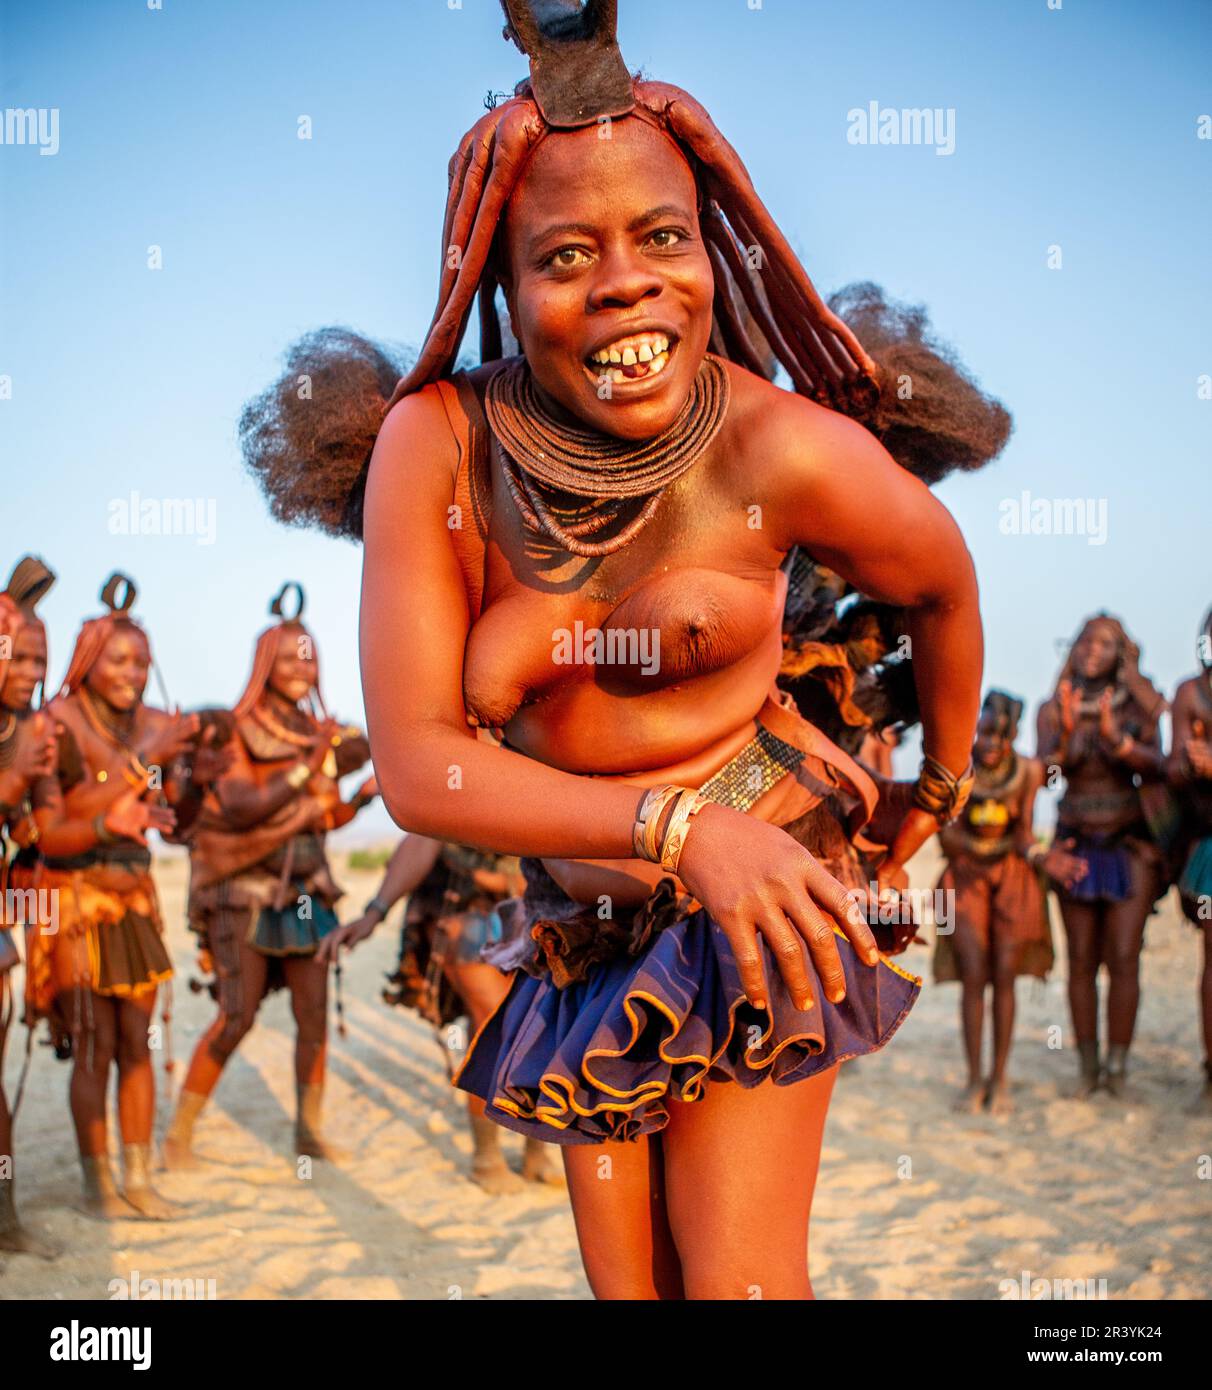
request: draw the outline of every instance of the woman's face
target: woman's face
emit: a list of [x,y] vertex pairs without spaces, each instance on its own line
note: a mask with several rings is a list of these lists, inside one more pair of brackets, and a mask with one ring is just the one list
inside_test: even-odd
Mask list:
[[24,711],[30,707],[36,687],[44,681],[47,668],[47,646],[45,632],[40,623],[25,623],[18,631],[13,640],[12,653],[7,665],[2,689],[0,689],[0,706],[12,711]]
[[586,425],[620,438],[645,440],[671,425],[689,394],[709,341],[714,287],[710,262],[699,233],[696,187],[689,165],[669,139],[639,119],[626,119],[547,137],[539,145],[509,202],[503,231],[507,268],[503,277],[514,330],[541,392]]
[[1107,622],[1097,621],[1088,626],[1079,637],[1073,648],[1073,663],[1076,674],[1086,680],[1104,679],[1113,673],[1119,658],[1119,640],[1114,630]]
[[267,683],[270,690],[295,705],[305,699],[316,684],[318,669],[312,637],[303,628],[283,628],[276,655]]
[[138,628],[123,624],[116,627],[106,643],[99,658],[85,679],[85,686],[113,709],[123,712],[129,711],[139,704],[144,694],[150,669],[150,651],[146,637]]
[[982,714],[978,725],[974,749],[974,760],[986,769],[995,767],[1005,758],[1011,747],[1011,743],[998,718],[990,714]]

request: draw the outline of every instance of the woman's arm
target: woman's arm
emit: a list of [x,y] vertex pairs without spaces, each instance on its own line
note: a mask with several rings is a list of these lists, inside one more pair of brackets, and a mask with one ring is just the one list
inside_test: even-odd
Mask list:
[[1212,747],[1208,740],[1208,729],[1200,716],[1196,680],[1189,680],[1182,683],[1176,693],[1172,708],[1172,746],[1167,762],[1168,779],[1178,787],[1190,782],[1212,778]]
[[[923,483],[898,465],[868,430],[840,414],[791,397],[769,446],[789,461],[786,491],[778,490],[770,530],[781,550],[799,544],[863,593],[904,610],[923,729],[923,748],[958,777],[968,767],[980,702],[983,646],[976,577],[970,556],[953,518]],[[890,861],[900,866],[938,827],[928,813],[914,810],[908,814],[890,850]]]
[[376,893],[359,918],[341,926],[321,941],[316,958],[321,964],[336,963],[340,948],[351,949],[370,936],[399,899],[415,890],[434,866],[442,847],[442,841],[416,834],[409,834],[399,844],[388,862],[383,879]]
[[642,792],[618,783],[570,774],[479,740],[466,720],[463,701],[463,653],[470,623],[465,588],[449,528],[457,450],[438,395],[430,389],[402,401],[388,416],[375,447],[366,492],[360,634],[362,675],[374,763],[385,805],[402,829],[506,853],[556,857],[617,858],[630,856],[632,827]]
[[[232,757],[229,769],[214,783],[214,792],[225,820],[230,827],[237,830],[248,830],[269,819],[293,799],[303,794],[302,790],[323,761],[328,745],[326,738],[320,738],[312,752],[290,768],[272,775],[263,783],[257,783],[250,760],[240,737],[236,734],[232,740]],[[316,820],[321,819],[326,808],[316,800]]]

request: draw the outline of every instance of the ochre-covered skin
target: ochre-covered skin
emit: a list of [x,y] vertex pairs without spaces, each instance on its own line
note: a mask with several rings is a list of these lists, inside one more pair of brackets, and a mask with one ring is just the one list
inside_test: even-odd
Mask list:
[[[934,966],[936,980],[960,979],[961,987],[961,1027],[968,1069],[967,1084],[953,1108],[974,1113],[987,1106],[993,1114],[1008,1114],[1012,1108],[1006,1069],[1013,1037],[1016,977],[1025,972],[1044,979],[1053,961],[1044,891],[1029,855],[1034,846],[1034,807],[1045,777],[1042,763],[1014,751],[1022,703],[997,692],[986,700],[972,753],[977,778],[970,800],[958,819],[942,829],[939,838],[948,865],[938,887],[953,894],[951,934],[937,934]],[[1058,843],[1039,861],[1043,873],[1064,884],[1081,876],[1085,866]],[[992,985],[993,1046],[991,1067],[986,1074],[982,1061],[986,987]]]
[[[13,1156],[13,1120],[3,1085],[3,1066],[9,1026],[16,1014],[12,972],[19,958],[16,941],[21,929],[9,920],[9,902],[5,890],[18,884],[9,881],[6,838],[31,832],[31,820],[26,810],[35,787],[48,781],[55,761],[54,726],[48,716],[31,710],[35,694],[46,678],[47,644],[44,627],[31,610],[15,602],[7,592],[0,594],[0,737],[7,743],[5,763],[0,768],[0,1155]],[[23,1227],[17,1218],[12,1174],[0,1178],[0,1250],[24,1252],[53,1257],[55,1250]]]
[[[56,738],[55,767],[32,788],[34,834],[25,835],[22,842],[41,856],[21,869],[22,885],[58,893],[60,913],[56,932],[27,931],[26,1002],[31,1018],[47,1016],[60,1040],[70,1037],[73,1068],[69,1099],[85,1176],[84,1209],[101,1218],[172,1216],[173,1210],[149,1185],[147,1163],[155,1101],[149,1033],[159,983],[172,975],[145,848],[149,828],[170,835],[219,765],[201,742],[199,717],[153,709],[143,699],[151,665],[150,644],[142,628],[113,607],[106,616],[86,622],[79,634],[64,686],[49,708]],[[111,1066],[118,1070],[119,1116],[126,1163],[126,1187],[120,1196],[108,1172],[107,1095]],[[102,595],[111,603],[113,579]],[[128,582],[127,608],[135,594]]]
[[[463,246],[462,271],[448,271],[433,334],[385,420],[367,481],[361,643],[370,737],[386,805],[405,829],[555,861],[608,861],[608,873],[648,876],[631,856],[638,787],[610,779],[625,773],[695,785],[723,765],[769,693],[781,658],[782,560],[798,544],[865,592],[905,609],[928,749],[958,776],[967,766],[979,700],[981,639],[973,566],[947,511],[854,420],[730,364],[731,408],[721,431],[631,544],[599,561],[568,557],[523,530],[494,462],[492,519],[483,564],[483,603],[467,585],[451,531],[456,471],[467,440],[455,433],[438,388],[491,247],[495,217],[475,217],[473,196],[453,203],[444,243]],[[548,409],[623,439],[651,438],[675,418],[710,339],[715,278],[700,228],[696,181],[678,145],[640,116],[615,120],[609,141],[593,128],[544,136],[521,101],[481,122],[456,162],[454,185],[478,189],[491,163],[483,199],[506,210],[494,266],[522,349]],[[599,1297],[738,1296],[758,1282],[765,1298],[809,1296],[804,1254],[817,1153],[833,1071],[786,1087],[715,1085],[694,1105],[675,1102],[659,1141],[612,1146],[615,1182],[594,1184],[592,1149],[565,1151],[586,1270]],[[765,937],[795,999],[806,997],[805,943],[829,999],[840,998],[842,980],[832,921],[870,964],[875,946],[835,880],[786,833],[754,817],[712,803],[692,822],[679,877],[726,934],[750,1001],[762,1007],[766,992],[756,934]],[[553,661],[556,634],[577,625],[659,629],[662,659],[656,679],[629,667],[595,668]],[[641,330],[662,333],[674,342],[663,372],[600,390],[590,354]],[[838,332],[818,371],[821,399],[861,396],[867,360],[858,347],[844,361]],[[904,884],[903,863],[938,827],[916,809],[905,815],[880,872],[881,885]],[[476,741],[474,722],[502,724],[510,749]],[[808,332],[800,299],[781,310],[787,331]],[[682,132],[711,139],[689,109]]]
[[1167,703],[1139,670],[1139,653],[1118,620],[1102,613],[1086,622],[1066,660],[1055,692],[1041,708],[1037,720],[1037,754],[1042,762],[1060,768],[1067,786],[1058,812],[1058,834],[1080,838],[1091,837],[1112,846],[1122,846],[1130,872],[1126,895],[1119,901],[1079,901],[1062,891],[1061,906],[1068,941],[1069,997],[1075,1033],[1083,1053],[1083,1073],[1078,1092],[1085,1094],[1100,1082],[1097,1049],[1097,971],[1102,960],[1108,965],[1107,1039],[1118,1073],[1107,1084],[1122,1091],[1124,1060],[1133,1035],[1139,999],[1138,967],[1145,922],[1164,886],[1158,849],[1152,842],[1136,780],[1157,784],[1165,774],[1157,722]]
[[326,963],[304,928],[281,951],[264,949],[256,931],[262,911],[293,910],[298,921],[327,922],[341,892],[330,874],[325,851],[325,834],[348,823],[375,794],[374,778],[368,779],[348,802],[340,795],[339,778],[364,766],[369,749],[361,733],[327,716],[319,690],[319,665],[314,639],[301,622],[289,619],[266,629],[258,638],[249,682],[235,708],[228,766],[206,794],[191,845],[190,920],[217,980],[218,1013],[193,1053],[164,1153],[171,1167],[193,1167],[192,1127],[231,1056],[254,1024],[263,998],[280,983],[289,989],[296,1026],[295,1070],[298,1105],[296,1140],[298,1153],[321,1158],[333,1156],[319,1131],[320,1104],[326,1068],[328,995]]
[[1212,855],[1206,842],[1212,841],[1212,678],[1208,647],[1212,640],[1212,613],[1205,621],[1200,637],[1205,670],[1179,684],[1172,706],[1172,748],[1166,770],[1180,800],[1184,824],[1183,845],[1188,861],[1180,878],[1180,895],[1185,913],[1202,934],[1204,950],[1199,993],[1204,1048],[1205,1086],[1201,1106],[1212,1111],[1212,877],[1206,867]]

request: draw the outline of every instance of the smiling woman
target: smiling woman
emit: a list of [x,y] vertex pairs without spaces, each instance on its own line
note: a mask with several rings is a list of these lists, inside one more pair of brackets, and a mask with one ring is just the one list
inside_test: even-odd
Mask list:
[[[84,1175],[84,1210],[94,1217],[165,1219],[175,1211],[151,1186],[151,1134],[155,1103],[150,1034],[158,988],[172,976],[146,835],[149,828],[172,833],[204,779],[197,758],[198,717],[156,709],[143,702],[152,663],[149,636],[129,614],[137,592],[128,577],[114,573],[101,591],[106,613],[82,624],[63,685],[50,707],[54,728],[53,757],[31,791],[32,827],[14,867],[27,884],[46,891],[59,906],[53,929],[27,924],[26,1006],[29,1019],[48,1018],[59,1057],[74,1059],[69,1097]],[[112,1068],[116,1067],[126,1184],[119,1196],[109,1167],[106,1098]]]
[[[982,463],[1005,442],[1009,417],[923,339],[920,316],[883,339],[889,374],[821,299],[707,113],[679,88],[629,78],[615,45],[613,4],[535,6],[507,0],[508,32],[531,57],[531,80],[469,131],[451,164],[438,309],[417,361],[396,387],[368,462],[366,441],[389,359],[355,338],[358,389],[343,401],[300,400],[285,378],[245,411],[244,450],[279,515],[366,540],[360,641],[372,749],[386,804],[404,829],[521,855],[528,888],[498,962],[516,970],[508,996],[475,1038],[458,1080],[500,1124],[562,1145],[589,1283],[599,1297],[809,1297],[807,1225],[823,1126],[838,1063],[882,1047],[908,1013],[920,983],[881,954],[853,895],[866,876],[857,847],[880,854],[879,888],[893,894],[906,883],[904,861],[963,805],[980,686],[981,640],[973,567],[950,516],[875,437],[885,431],[927,477]],[[913,645],[927,761],[897,814],[866,771],[802,717],[777,689],[790,555],[801,547],[860,590],[899,608]],[[649,630],[655,664],[554,661],[552,635],[580,630]],[[483,366],[456,373],[455,358],[477,294]],[[896,379],[907,359],[922,367],[923,397],[910,409]],[[502,363],[497,293],[501,294],[521,352]],[[893,316],[869,289],[854,300],[882,333]],[[598,1182],[595,1145],[611,1143],[613,1182]],[[794,392],[768,379],[781,367]]]

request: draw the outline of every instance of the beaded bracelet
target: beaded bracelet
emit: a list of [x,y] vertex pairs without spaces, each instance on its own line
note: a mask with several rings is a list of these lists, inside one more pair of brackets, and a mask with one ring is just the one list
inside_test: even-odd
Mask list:
[[914,791],[913,804],[933,816],[941,826],[955,819],[967,802],[975,780],[973,763],[970,761],[964,773],[958,777],[936,758],[925,753]]

